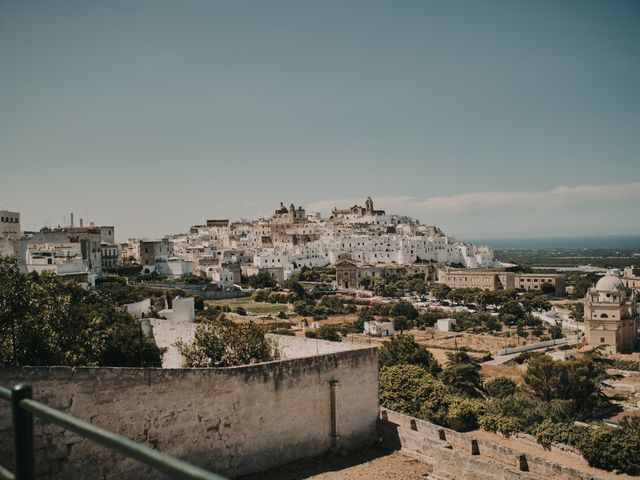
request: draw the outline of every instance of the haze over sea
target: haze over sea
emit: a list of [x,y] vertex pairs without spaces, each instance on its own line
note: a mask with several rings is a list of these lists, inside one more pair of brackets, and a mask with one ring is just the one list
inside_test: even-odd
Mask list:
[[640,249],[640,235],[585,235],[581,236],[532,237],[528,238],[476,239],[470,241],[481,244],[487,244],[496,249]]

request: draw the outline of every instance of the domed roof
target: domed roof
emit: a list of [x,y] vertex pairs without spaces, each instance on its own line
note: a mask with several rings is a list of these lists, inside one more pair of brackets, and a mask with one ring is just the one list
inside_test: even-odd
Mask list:
[[603,291],[611,291],[611,292],[625,289],[624,285],[621,279],[615,275],[607,274],[598,280],[595,286],[596,290]]

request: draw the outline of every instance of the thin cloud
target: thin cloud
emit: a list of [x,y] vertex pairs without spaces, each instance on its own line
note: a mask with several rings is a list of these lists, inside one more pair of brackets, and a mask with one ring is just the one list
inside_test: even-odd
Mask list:
[[[436,212],[440,214],[462,214],[467,212],[514,207],[529,207],[534,208],[549,207],[574,203],[608,203],[621,200],[640,201],[640,181],[622,184],[569,186],[558,186],[546,191],[503,191],[473,192],[444,196],[438,196],[421,199],[407,196],[385,197],[373,197],[377,207],[386,209],[398,214],[409,213]],[[333,207],[344,208],[357,204],[363,204],[365,199],[347,198],[313,202],[308,205],[308,210],[325,212],[330,211]]]

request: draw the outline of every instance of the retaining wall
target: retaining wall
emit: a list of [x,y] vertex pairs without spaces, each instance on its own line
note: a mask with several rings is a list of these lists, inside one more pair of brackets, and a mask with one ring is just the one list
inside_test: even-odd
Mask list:
[[[377,353],[375,349],[362,349],[319,356],[222,369],[175,369],[30,367],[0,370],[0,385],[8,386],[25,381],[33,386],[35,399],[82,419],[223,475],[233,476],[262,470],[299,459],[324,453],[332,447],[331,426],[332,411],[330,381],[338,381],[336,407],[338,436],[335,448],[350,448],[375,442],[378,411]],[[156,472],[55,426],[35,421],[36,469],[39,478],[72,479],[89,478],[116,479],[162,478]],[[0,464],[11,465],[12,441],[9,403],[0,402]]]
[[517,450],[474,437],[469,433],[462,433],[392,411],[383,409],[379,423],[379,432],[385,444],[390,447],[407,449],[425,455],[432,466],[434,475],[445,479],[488,480],[545,480],[549,479],[568,480],[606,480],[601,477],[590,475],[569,467],[555,463],[534,455],[524,454]]

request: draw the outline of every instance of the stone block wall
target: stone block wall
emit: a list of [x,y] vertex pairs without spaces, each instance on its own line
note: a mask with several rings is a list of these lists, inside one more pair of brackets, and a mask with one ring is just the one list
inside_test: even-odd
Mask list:
[[[378,415],[377,353],[375,349],[362,349],[319,356],[222,369],[176,369],[29,367],[0,370],[0,385],[7,386],[26,381],[33,386],[35,399],[79,418],[128,437],[220,474],[232,476],[258,471],[325,452],[332,447],[331,425],[332,421],[330,382],[337,381],[336,402],[338,438],[335,447],[346,449],[377,441],[376,422]],[[37,477],[49,479],[110,478],[116,479],[163,478],[154,471],[61,428],[35,421]],[[11,465],[12,443],[9,403],[0,402],[0,465]]]
[[402,448],[423,454],[432,466],[434,475],[445,479],[488,480],[545,480],[551,478],[561,480],[604,480],[603,478],[587,474],[566,466],[551,462],[543,458],[529,454],[525,455],[517,450],[482,439],[474,438],[472,433],[462,433],[383,408],[379,425],[379,431],[384,444],[392,448]]

